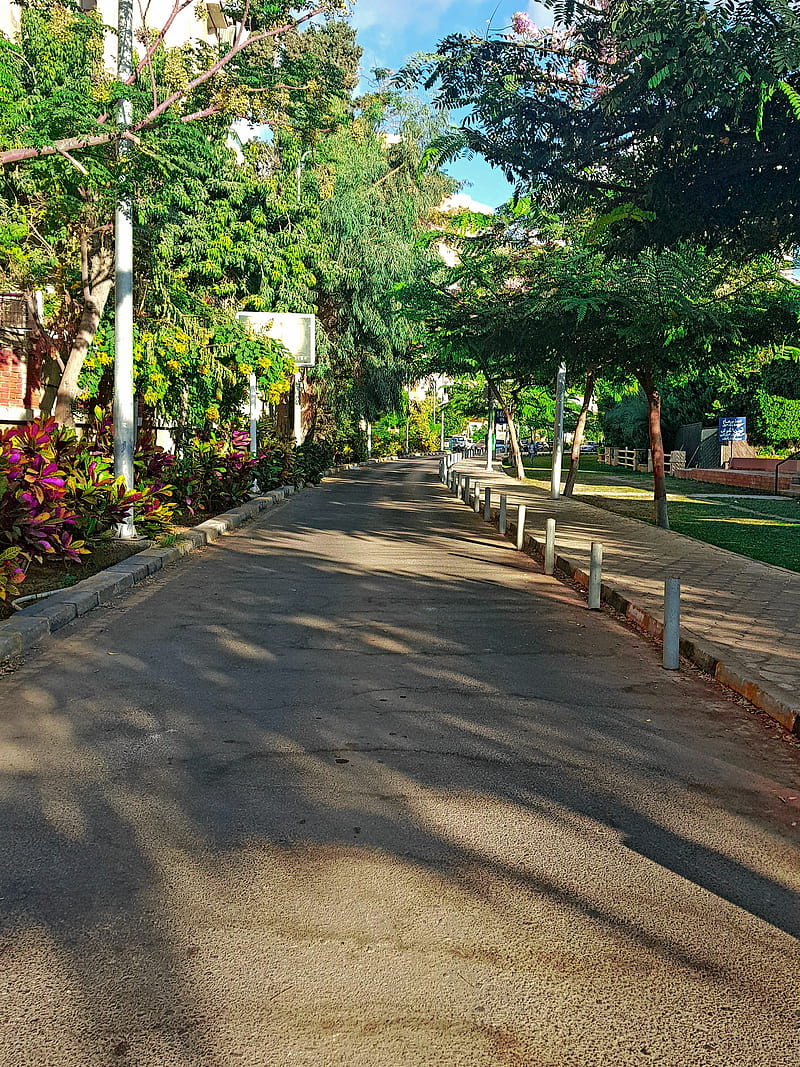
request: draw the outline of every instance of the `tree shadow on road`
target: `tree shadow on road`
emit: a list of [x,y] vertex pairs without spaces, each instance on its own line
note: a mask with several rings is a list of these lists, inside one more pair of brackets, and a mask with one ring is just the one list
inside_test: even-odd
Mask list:
[[[255,1062],[276,1062],[286,1036],[308,1051],[328,1048],[338,1027],[358,1027],[363,1050],[406,1012],[405,1036],[445,1055],[455,1032],[474,1043],[475,1063],[492,1062],[499,1030],[481,1014],[511,978],[547,1003],[555,984],[574,982],[580,1015],[603,983],[649,982],[652,976],[682,974],[699,996],[745,1003],[755,1033],[796,968],[786,955],[788,938],[800,936],[797,872],[776,784],[800,787],[798,763],[698,680],[664,678],[648,648],[606,620],[587,621],[586,613],[456,504],[406,485],[400,467],[391,475],[337,480],[285,507],[277,521],[240,534],[93,617],[1,684],[3,785],[0,797],[0,895],[4,916],[0,987],[12,1011],[0,1040],[9,1062],[219,1064],[239,1041]],[[502,1032],[526,1054],[536,1020],[523,1008]],[[425,985],[440,990],[432,1031],[419,1002]]]

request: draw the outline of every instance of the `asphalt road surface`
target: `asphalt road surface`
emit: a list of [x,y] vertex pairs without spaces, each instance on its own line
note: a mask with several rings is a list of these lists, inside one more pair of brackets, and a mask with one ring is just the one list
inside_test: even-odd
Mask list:
[[653,645],[605,615],[590,614],[572,590],[550,579],[438,485],[432,462],[412,460],[330,479],[54,637],[41,653],[0,680],[0,1064],[18,1067],[301,1065],[312,1067],[617,1067],[796,1067],[800,1061],[800,864],[800,749],[695,674],[662,672]]

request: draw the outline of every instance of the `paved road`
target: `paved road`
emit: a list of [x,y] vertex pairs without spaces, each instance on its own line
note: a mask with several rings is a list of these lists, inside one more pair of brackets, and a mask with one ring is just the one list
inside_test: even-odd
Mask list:
[[605,616],[589,615],[569,590],[547,578],[437,485],[434,465],[418,460],[331,479],[55,637],[38,657],[0,681],[0,908],[0,1064],[226,1067],[231,1064],[366,1067],[639,1067],[768,1067],[800,1063],[798,995],[800,752],[762,722],[693,676],[664,674],[650,645]]
[[557,518],[557,550],[588,573],[591,542],[599,539],[604,545],[603,578],[654,618],[662,618],[664,578],[674,576],[681,579],[681,624],[736,675],[758,685],[767,695],[784,706],[785,715],[800,714],[800,573],[755,561],[741,555],[571,499],[554,500],[535,485],[520,483],[497,469],[488,474],[480,460],[463,461],[457,469],[493,487],[495,505],[501,492],[508,492],[509,504],[525,503],[528,510],[528,529],[538,531],[541,539],[547,516]]

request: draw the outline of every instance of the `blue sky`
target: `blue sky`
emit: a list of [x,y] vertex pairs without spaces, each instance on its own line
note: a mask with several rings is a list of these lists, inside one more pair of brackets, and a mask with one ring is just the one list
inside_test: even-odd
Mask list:
[[[527,10],[539,25],[549,25],[553,20],[539,3],[521,0],[452,0],[355,0],[351,19],[358,32],[358,41],[364,51],[362,66],[365,76],[374,66],[396,70],[402,67],[407,56],[418,51],[434,51],[439,41],[449,33],[485,33],[489,19],[494,30],[509,27],[512,12]],[[470,183],[463,190],[476,200],[494,207],[509,198],[513,190],[499,171],[488,166],[482,159],[456,161],[446,169],[455,177]]]

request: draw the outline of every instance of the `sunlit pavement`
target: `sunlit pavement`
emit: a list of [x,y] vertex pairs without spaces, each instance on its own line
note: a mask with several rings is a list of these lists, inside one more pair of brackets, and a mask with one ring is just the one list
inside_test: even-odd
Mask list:
[[800,750],[695,675],[663,673],[652,646],[603,615],[589,614],[572,592],[542,573],[438,484],[434,462],[414,460],[330,479],[54,637],[40,655],[0,681],[0,1063],[11,1065],[258,1065],[610,1067],[649,1064],[677,1067],[795,1067],[799,1061]]
[[717,658],[739,676],[755,683],[779,704],[784,704],[796,715],[800,709],[800,573],[760,562],[671,531],[663,530],[576,500],[553,500],[542,490],[508,477],[502,470],[485,471],[484,462],[475,460],[460,463],[457,467],[483,484],[491,485],[497,502],[500,492],[508,493],[510,518],[514,516],[516,503],[524,503],[528,511],[527,529],[541,535],[548,516],[557,518],[557,549],[588,572],[592,540],[603,543],[603,578],[654,618],[662,618],[664,578],[673,577],[681,580],[681,618],[684,629],[704,642]]

